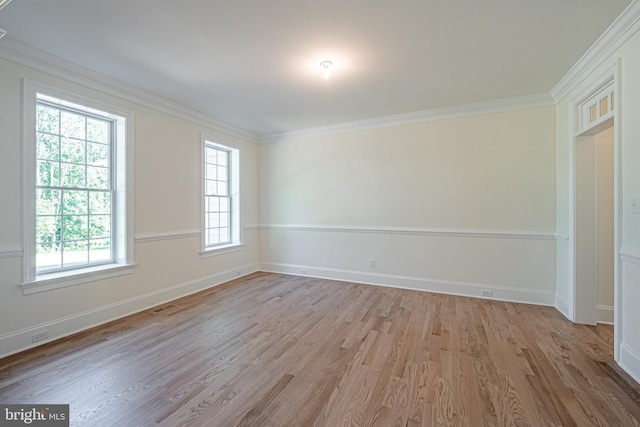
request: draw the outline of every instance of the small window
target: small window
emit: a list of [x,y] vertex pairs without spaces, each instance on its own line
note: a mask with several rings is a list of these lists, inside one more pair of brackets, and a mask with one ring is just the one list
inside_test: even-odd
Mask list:
[[204,140],[204,158],[203,167],[204,171],[203,196],[204,213],[203,220],[203,245],[205,251],[239,245],[241,241],[240,231],[239,198],[239,149]]

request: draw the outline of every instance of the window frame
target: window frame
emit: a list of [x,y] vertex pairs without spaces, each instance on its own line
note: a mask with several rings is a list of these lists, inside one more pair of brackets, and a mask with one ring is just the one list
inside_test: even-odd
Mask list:
[[[114,106],[67,91],[36,82],[24,79],[23,108],[23,248],[23,281],[21,285],[25,294],[33,293],[102,279],[132,273],[134,264],[134,192],[133,159],[134,151],[134,113]],[[115,120],[113,149],[110,154],[112,159],[112,177],[115,196],[112,201],[112,208],[113,262],[38,273],[36,269],[36,238],[35,234],[37,169],[36,154],[36,109],[39,95],[48,98],[46,102],[62,108],[69,107],[88,114],[105,113],[107,118]]]
[[[201,249],[200,253],[201,257],[213,256],[241,250],[243,246],[243,233],[241,209],[241,152],[239,147],[233,144],[217,142],[217,138],[210,137],[203,134],[201,138],[201,198]],[[228,187],[230,202],[229,217],[230,237],[229,242],[213,245],[207,245],[207,223],[206,180],[207,176],[206,171],[206,155],[207,147],[209,147],[228,152]]]

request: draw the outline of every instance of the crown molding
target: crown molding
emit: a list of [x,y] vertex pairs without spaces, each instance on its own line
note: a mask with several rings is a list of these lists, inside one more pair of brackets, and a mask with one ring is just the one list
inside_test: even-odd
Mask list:
[[256,143],[258,139],[257,135],[239,128],[167,99],[150,93],[107,76],[33,48],[8,38],[4,38],[0,44],[0,58],[71,82],[101,92],[174,116],[248,142]]
[[354,121],[330,125],[309,128],[286,132],[260,135],[258,142],[263,143],[276,142],[292,138],[341,133],[421,123],[470,116],[497,113],[518,110],[546,107],[555,105],[554,99],[548,93],[503,99],[420,111],[415,112]]
[[597,40],[555,86],[550,93],[556,103],[560,102],[564,98],[620,48],[633,36],[640,30],[640,0],[634,0],[619,16]]

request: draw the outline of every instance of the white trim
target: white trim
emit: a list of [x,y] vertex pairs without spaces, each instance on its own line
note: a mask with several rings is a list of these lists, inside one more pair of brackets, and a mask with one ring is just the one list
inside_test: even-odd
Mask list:
[[210,247],[204,250],[200,251],[200,258],[207,258],[215,256],[222,255],[242,251],[244,248],[244,244],[240,243],[236,244],[232,243],[232,244],[225,245],[217,247]]
[[251,224],[249,225],[245,225],[244,228],[245,231],[255,231],[259,230],[259,225],[255,224]]
[[305,232],[334,232],[357,233],[389,234],[400,235],[414,235],[458,237],[513,239],[550,240],[555,240],[556,236],[550,232],[546,232],[515,230],[494,230],[472,229],[451,229],[407,227],[375,226],[362,226],[340,225],[331,226],[319,225],[270,224],[259,225],[259,230],[307,231]]
[[[229,281],[258,271],[256,263],[252,263],[193,280],[185,282],[156,291],[83,312],[0,336],[0,358],[8,356],[40,345],[55,340],[128,316],[200,291],[214,287]],[[36,344],[31,344],[31,335],[48,329],[50,338]]]
[[555,302],[554,307],[569,320],[570,320],[569,311],[569,306],[568,302],[565,297],[564,297],[560,295],[556,292],[555,297]]
[[13,248],[9,247],[10,248],[0,248],[0,259],[22,257],[23,253],[23,252],[22,248],[17,247]]
[[615,315],[614,311],[614,307],[612,306],[597,305],[597,323],[602,324],[614,325]]
[[618,252],[620,259],[624,261],[636,264],[640,264],[640,248],[634,248],[626,246],[623,246]]
[[623,342],[620,347],[620,357],[619,364],[635,381],[640,383],[640,353],[631,348]]
[[[142,243],[153,242],[177,239],[196,237],[199,237],[201,233],[201,229],[190,229],[186,230],[177,230],[165,232],[143,233],[136,234],[135,239],[135,243]],[[258,225],[249,225],[244,227],[244,231],[252,231],[258,229]],[[0,259],[2,256],[2,251],[0,251]]]
[[554,237],[556,241],[567,241],[569,240],[569,236],[564,234],[555,234]]
[[39,275],[34,281],[23,282],[20,286],[22,287],[24,295],[47,291],[60,288],[116,277],[133,273],[135,264],[109,264],[102,266],[95,266],[77,270],[69,270],[48,275]]
[[200,229],[191,229],[187,230],[177,230],[165,232],[148,233],[144,233],[136,234],[135,239],[135,243],[141,243],[161,241],[194,237],[198,237],[200,234]]
[[608,59],[613,54],[629,40],[636,32],[640,30],[640,1],[633,1],[596,41],[555,86],[550,93],[557,103],[563,99]]
[[237,138],[253,143],[257,142],[257,135],[241,129],[169,100],[152,94],[114,79],[105,75],[66,61],[41,51],[9,39],[3,41],[0,47],[0,58],[74,83],[113,96],[159,111]]
[[279,133],[264,134],[259,137],[258,143],[269,143],[297,137],[302,137],[350,132],[429,122],[455,118],[520,110],[546,107],[555,105],[553,98],[548,93],[503,99],[425,110],[414,112],[367,119],[324,126],[315,127]]
[[[260,271],[300,276],[305,276],[395,288],[415,290],[493,300],[533,304],[537,305],[554,306],[554,293],[550,291],[544,291],[484,284],[450,281],[417,277],[369,273],[360,271],[278,263],[260,262],[259,267]],[[481,290],[489,290],[493,292],[493,298],[481,296]]]

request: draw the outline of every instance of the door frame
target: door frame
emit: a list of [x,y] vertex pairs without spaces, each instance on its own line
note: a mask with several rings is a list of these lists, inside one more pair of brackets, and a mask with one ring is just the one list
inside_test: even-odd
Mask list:
[[[622,303],[623,297],[620,282],[621,260],[619,255],[622,233],[622,209],[621,205],[622,195],[622,171],[621,108],[621,58],[602,73],[591,79],[584,85],[578,95],[569,102],[570,112],[569,118],[571,145],[570,149],[569,194],[569,263],[569,281],[568,312],[571,322],[578,322],[582,316],[581,307],[577,305],[578,293],[576,278],[577,265],[576,248],[576,145],[583,136],[598,132],[598,126],[607,128],[606,123],[612,116],[614,125],[614,280],[614,359],[619,362],[620,347],[622,331],[623,307]],[[588,106],[600,93],[609,88],[614,91],[613,112],[604,120],[597,119],[592,123],[586,124],[585,116],[588,111]],[[598,307],[592,307],[596,312]]]

